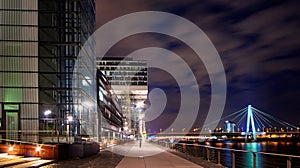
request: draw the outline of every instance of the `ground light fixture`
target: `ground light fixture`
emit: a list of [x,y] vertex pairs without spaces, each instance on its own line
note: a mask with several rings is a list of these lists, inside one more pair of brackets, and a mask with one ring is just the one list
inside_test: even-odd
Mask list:
[[14,147],[13,146],[9,146],[8,151],[8,152],[12,152],[14,149]]
[[40,152],[41,150],[41,146],[37,146],[36,148],[36,152]]

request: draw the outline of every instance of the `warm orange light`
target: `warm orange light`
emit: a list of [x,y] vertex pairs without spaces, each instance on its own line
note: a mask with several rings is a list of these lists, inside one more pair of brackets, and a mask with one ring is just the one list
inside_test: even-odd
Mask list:
[[12,152],[14,148],[15,147],[11,146],[8,148],[8,152]]
[[41,151],[41,147],[39,146],[36,147],[36,152],[40,152]]

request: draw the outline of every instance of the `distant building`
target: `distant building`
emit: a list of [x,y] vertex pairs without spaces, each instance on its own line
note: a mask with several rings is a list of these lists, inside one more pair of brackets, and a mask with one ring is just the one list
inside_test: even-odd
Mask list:
[[100,60],[97,60],[98,67],[102,73],[106,76],[112,87],[119,101],[124,117],[124,130],[125,134],[130,135],[138,134],[137,133],[139,130],[139,134],[143,134],[146,130],[145,125],[145,121],[139,119],[143,117],[145,109],[143,102],[147,99],[148,89],[148,80],[147,65],[146,61],[142,60],[134,60],[130,58],[114,57],[106,57]]
[[224,126],[224,131],[228,133],[235,132],[235,130],[236,124],[234,122],[230,121],[226,120],[228,121],[225,121]]

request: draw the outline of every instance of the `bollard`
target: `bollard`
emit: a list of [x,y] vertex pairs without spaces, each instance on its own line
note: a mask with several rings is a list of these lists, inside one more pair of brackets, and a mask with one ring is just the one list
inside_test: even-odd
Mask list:
[[235,152],[233,150],[232,155],[232,168],[235,168]]
[[19,148],[20,152],[19,150],[19,155],[23,155],[22,148],[22,144],[20,140],[20,144]]
[[253,154],[253,168],[256,168],[256,153],[255,152],[251,153]]
[[54,161],[55,159],[55,145],[53,145],[52,148],[52,155]]
[[207,149],[207,161],[210,161],[209,157],[210,153],[209,148],[205,148]]
[[221,153],[219,149],[218,152],[218,164],[221,165]]
[[287,160],[287,168],[291,168],[292,167],[291,164],[291,157],[288,157]]

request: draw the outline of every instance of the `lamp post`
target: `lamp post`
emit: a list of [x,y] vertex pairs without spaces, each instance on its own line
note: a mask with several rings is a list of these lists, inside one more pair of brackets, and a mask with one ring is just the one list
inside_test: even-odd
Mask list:
[[[58,119],[57,119],[55,114],[53,114],[51,110],[46,110],[44,113],[45,119],[45,123],[48,128],[49,123],[48,122],[50,119],[52,124],[51,131],[52,143],[54,140],[54,135],[56,132],[57,136],[57,143],[59,143],[59,133],[57,123],[58,125]],[[54,127],[56,128],[53,128]]]
[[45,126],[44,130],[46,131],[46,137],[48,136],[48,132],[47,134],[48,128],[48,122],[47,122],[49,118],[49,115],[53,114],[52,113],[52,111],[50,110],[46,110],[45,112],[44,110],[44,115],[45,119],[44,120]]
[[68,143],[70,143],[71,134],[71,130],[70,126],[72,121],[73,121],[73,116],[69,115],[68,117],[67,115],[67,135]]

